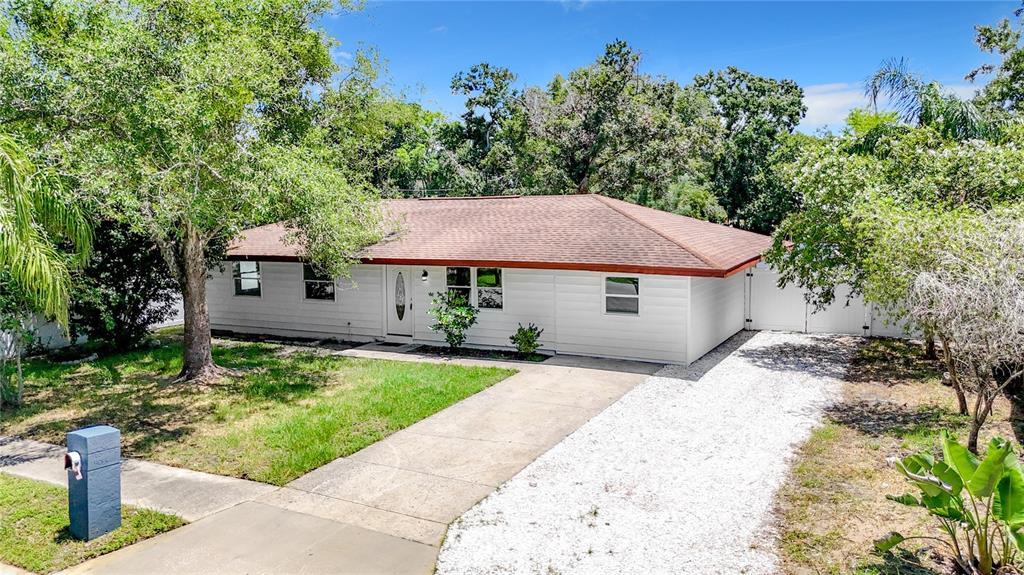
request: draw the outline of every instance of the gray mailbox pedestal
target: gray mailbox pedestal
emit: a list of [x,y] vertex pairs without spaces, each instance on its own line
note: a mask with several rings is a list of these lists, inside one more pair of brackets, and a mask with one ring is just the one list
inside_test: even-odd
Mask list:
[[74,451],[80,459],[80,480],[76,469],[68,469],[70,532],[77,539],[92,540],[121,526],[121,484],[120,431],[114,427],[102,425],[80,429],[67,434],[67,446],[69,455],[66,459],[66,466],[70,466]]

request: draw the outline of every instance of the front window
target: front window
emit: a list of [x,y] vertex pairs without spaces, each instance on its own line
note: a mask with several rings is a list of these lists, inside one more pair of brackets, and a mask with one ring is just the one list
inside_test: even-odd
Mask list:
[[467,267],[448,267],[446,271],[446,286],[449,293],[458,293],[465,297],[467,302],[471,303],[471,268]]
[[605,277],[605,309],[606,313],[637,315],[639,311],[639,277]]
[[503,309],[502,270],[499,268],[478,268],[476,271],[476,280],[478,307],[486,309]]
[[303,272],[304,294],[305,299],[335,301],[335,284],[333,279],[327,274],[321,273],[313,266],[309,264],[303,264]]
[[244,261],[233,262],[234,295],[239,296],[261,296],[260,266],[259,262]]
[[447,267],[446,272],[446,288],[449,293],[457,293],[466,298],[466,302],[482,309],[503,309],[503,288],[502,269],[494,268]]

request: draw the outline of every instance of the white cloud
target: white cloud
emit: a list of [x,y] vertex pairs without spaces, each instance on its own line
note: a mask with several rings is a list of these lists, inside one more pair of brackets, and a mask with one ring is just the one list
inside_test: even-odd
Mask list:
[[829,128],[834,131],[839,129],[845,122],[846,117],[853,108],[868,106],[869,102],[860,84],[848,83],[828,83],[808,86],[804,87],[804,103],[807,107],[807,114],[798,128],[803,132],[813,132],[821,128]]
[[974,97],[976,93],[980,88],[980,86],[973,84],[957,84],[955,85],[945,85],[944,88],[953,93],[962,99],[969,99]]
[[591,0],[559,0],[562,6],[565,11],[582,11],[590,4]]
[[[863,83],[828,83],[804,86],[804,103],[807,107],[806,116],[798,127],[801,132],[812,133],[822,128],[837,131],[842,128],[849,113],[854,108],[871,106],[869,99],[864,93]],[[971,84],[952,84],[943,86],[944,89],[960,98],[968,99],[974,96],[979,87]],[[887,101],[881,97],[878,103],[879,111],[887,109]]]
[[343,50],[340,47],[336,46],[331,49],[331,54],[334,59],[339,59],[350,60],[353,58],[353,54],[351,52]]
[[449,30],[448,29],[446,25],[439,25],[430,29],[431,34],[432,33],[445,33]]

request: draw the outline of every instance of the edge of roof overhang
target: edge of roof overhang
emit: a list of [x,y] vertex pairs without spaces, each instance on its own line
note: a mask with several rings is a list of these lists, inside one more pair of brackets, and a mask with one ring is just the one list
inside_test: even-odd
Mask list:
[[[748,268],[760,261],[762,256],[756,256],[728,269],[671,267],[618,264],[584,263],[576,262],[544,262],[493,260],[395,258],[362,258],[361,263],[368,264],[488,267],[535,269],[555,269],[577,271],[611,272],[700,277],[727,278]],[[303,262],[299,256],[270,256],[229,254],[224,259],[229,261]]]

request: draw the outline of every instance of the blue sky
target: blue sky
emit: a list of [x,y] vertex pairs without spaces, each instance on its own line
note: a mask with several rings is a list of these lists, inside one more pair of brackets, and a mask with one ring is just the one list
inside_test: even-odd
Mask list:
[[375,46],[387,63],[386,81],[393,90],[453,117],[462,111],[462,99],[449,93],[452,75],[484,60],[516,71],[519,85],[545,84],[555,74],[588,64],[601,54],[606,43],[621,37],[643,54],[642,71],[667,76],[685,84],[696,74],[733,65],[765,76],[794,79],[805,89],[809,114],[799,129],[810,132],[823,127],[840,125],[848,110],[863,103],[862,82],[885,58],[908,57],[915,71],[964,93],[972,90],[962,76],[988,59],[973,44],[975,23],[993,23],[1010,15],[1020,2],[913,2],[903,3],[881,2],[609,2],[603,1],[467,2],[389,1],[369,0],[362,11],[329,18],[322,25],[343,44],[333,52],[341,65],[361,46]]

